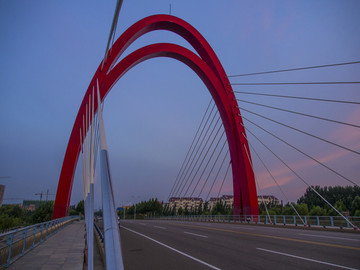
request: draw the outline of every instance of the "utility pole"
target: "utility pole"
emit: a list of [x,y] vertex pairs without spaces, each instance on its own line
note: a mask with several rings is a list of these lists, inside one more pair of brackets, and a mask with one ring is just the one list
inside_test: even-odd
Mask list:
[[46,203],[48,200],[48,196],[51,195],[57,195],[55,194],[51,194],[49,193],[49,189],[47,189],[46,198]]
[[35,193],[35,195],[39,195],[40,197],[40,205],[41,203],[43,194],[42,190],[40,193]]
[[[40,203],[41,205],[43,195],[44,195],[46,194],[41,191],[40,193],[35,193],[35,195],[39,195],[40,197]],[[49,193],[49,189],[47,189],[46,196],[46,203],[48,200],[48,196],[51,195],[57,195],[55,194],[51,194]]]

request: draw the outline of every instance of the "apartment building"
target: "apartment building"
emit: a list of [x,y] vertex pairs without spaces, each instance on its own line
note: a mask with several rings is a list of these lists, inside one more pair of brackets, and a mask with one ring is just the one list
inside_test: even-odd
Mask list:
[[262,196],[258,196],[258,203],[259,205],[264,201],[265,204],[267,205],[271,203],[275,205],[279,205],[280,203],[279,199],[272,195],[264,195]]
[[176,213],[180,207],[181,208],[184,210],[187,208],[189,211],[194,210],[200,207],[200,206],[203,207],[203,199],[198,197],[171,197],[169,200],[169,206],[171,210],[175,205]]

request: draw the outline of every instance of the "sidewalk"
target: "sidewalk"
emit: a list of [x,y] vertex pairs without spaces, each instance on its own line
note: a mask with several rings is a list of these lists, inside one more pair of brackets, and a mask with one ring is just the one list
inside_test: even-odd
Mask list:
[[30,270],[45,270],[49,269],[54,270],[63,269],[76,270],[74,269],[82,270],[83,266],[85,242],[84,235],[85,234],[84,227],[84,221],[74,221],[74,222],[62,229],[54,235],[49,238],[44,242],[10,265],[9,270],[21,270],[19,269]]

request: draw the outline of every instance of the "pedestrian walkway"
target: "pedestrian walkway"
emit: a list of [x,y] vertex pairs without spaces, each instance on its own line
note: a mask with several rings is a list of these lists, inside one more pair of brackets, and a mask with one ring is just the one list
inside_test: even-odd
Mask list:
[[36,270],[55,270],[62,269],[73,270],[77,269],[82,270],[83,268],[84,255],[85,241],[84,236],[85,232],[84,227],[84,221],[74,221],[74,222],[57,232],[57,233],[29,252],[21,258],[10,265],[9,270]]

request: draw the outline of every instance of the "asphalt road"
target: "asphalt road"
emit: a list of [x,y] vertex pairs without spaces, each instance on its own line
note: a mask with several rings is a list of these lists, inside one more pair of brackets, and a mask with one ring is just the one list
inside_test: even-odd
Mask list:
[[122,220],[120,229],[123,257],[125,269],[337,269],[360,269],[360,234],[322,231],[316,231],[236,224],[206,223],[171,221],[139,220]]

